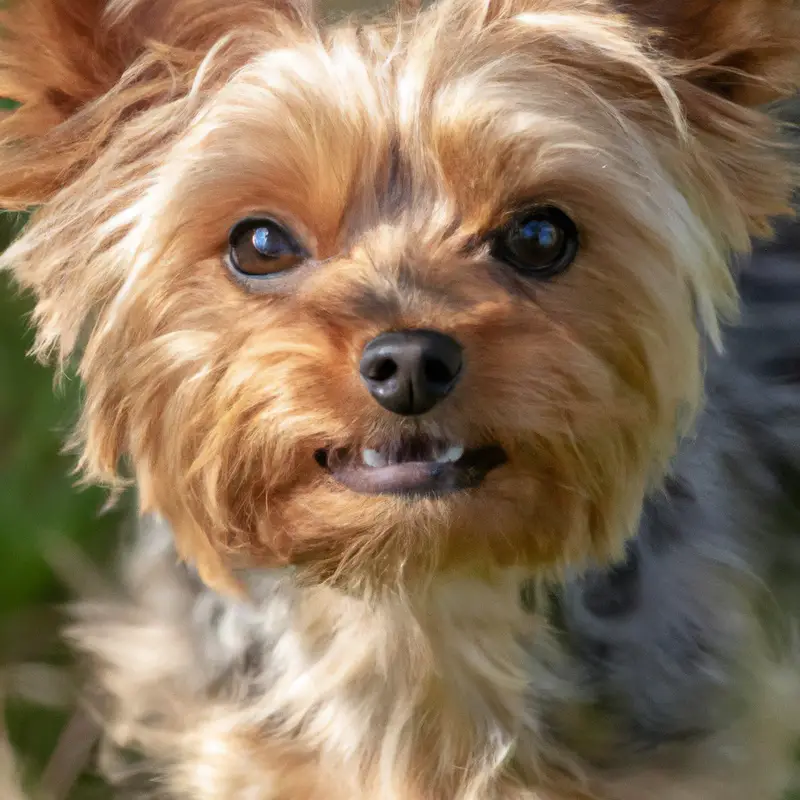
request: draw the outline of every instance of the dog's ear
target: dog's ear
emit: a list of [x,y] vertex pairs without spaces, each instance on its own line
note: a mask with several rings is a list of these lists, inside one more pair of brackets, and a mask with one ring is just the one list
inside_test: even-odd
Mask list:
[[800,81],[800,2],[796,0],[615,0],[617,8],[629,16],[635,23],[652,31],[656,45],[683,64],[694,83],[709,92],[746,106],[756,106],[791,95]]
[[771,236],[773,218],[790,212],[789,199],[800,178],[776,113],[769,104],[792,96],[800,84],[800,0],[613,0],[616,9],[624,13],[665,58],[663,69],[679,97],[693,137],[696,182],[705,184],[705,204],[713,229],[731,231],[726,236],[730,248],[737,250],[747,249],[747,236]]
[[[127,411],[105,354],[115,301],[131,274],[140,245],[128,236],[147,211],[142,206],[153,183],[153,174],[164,165],[170,151],[217,90],[253,58],[313,31],[308,9],[298,4],[303,0],[5,0],[0,18],[0,96],[16,102],[17,108],[0,116],[0,209],[27,210],[36,207],[24,234],[1,256],[0,269],[10,269],[18,284],[35,295],[36,353],[43,358],[56,351],[62,362],[78,349],[83,349],[79,370],[86,383],[86,403],[76,447],[81,453],[84,472],[94,480],[115,481],[120,458],[128,452]],[[182,552],[191,553],[203,574],[219,585],[233,585],[221,558],[200,530],[181,540]]]
[[[19,0],[10,0],[0,16],[0,96],[19,105],[0,121],[0,154],[4,173],[0,179],[0,207],[11,210],[41,204],[98,156],[120,122],[146,109],[191,91],[198,72],[212,51],[236,40],[241,50],[246,39],[272,31],[277,37],[285,26],[305,24],[306,8],[293,0]],[[236,55],[229,56],[224,64],[229,71],[237,67]]]

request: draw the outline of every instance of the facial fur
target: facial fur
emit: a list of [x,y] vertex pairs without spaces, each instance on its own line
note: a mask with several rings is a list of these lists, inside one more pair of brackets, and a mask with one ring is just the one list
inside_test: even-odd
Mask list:
[[[728,260],[785,209],[793,180],[774,122],[752,103],[791,92],[797,46],[797,12],[792,2],[685,3],[685,13],[657,12],[661,4],[591,0],[535,0],[485,3],[448,0],[410,19],[320,28],[302,8],[249,1],[105,2],[27,1],[6,14],[10,34],[0,50],[0,92],[23,103],[2,121],[0,205],[37,212],[2,262],[35,296],[38,353],[76,354],[87,397],[76,441],[88,477],[106,482],[134,476],[144,508],[168,519],[184,556],[196,562],[209,583],[231,587],[234,567],[291,563],[350,582],[510,564],[548,571],[615,553],[637,520],[644,495],[663,474],[700,398],[702,337],[716,335],[718,317],[736,307]],[[339,484],[315,457],[322,450],[352,458],[365,449],[420,436],[470,447],[499,444],[507,458],[475,488],[426,498],[360,494]],[[463,374],[454,392],[425,415],[410,417],[390,413],[372,399],[358,373],[363,348],[383,331],[437,330],[463,347]],[[569,270],[547,281],[522,275],[491,252],[491,236],[521,210],[545,205],[565,211],[578,227],[579,251]],[[271,217],[290,229],[309,257],[277,280],[243,285],[226,266],[229,230],[247,216]]]

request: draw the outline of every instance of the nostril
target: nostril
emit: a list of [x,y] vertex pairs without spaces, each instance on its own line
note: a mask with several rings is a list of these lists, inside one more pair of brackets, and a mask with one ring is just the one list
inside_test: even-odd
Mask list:
[[395,376],[398,369],[397,364],[392,358],[384,358],[378,360],[371,365],[367,377],[378,382],[384,382]]
[[425,378],[429,383],[443,385],[448,384],[453,380],[454,376],[448,365],[439,359],[429,358],[424,362],[424,374]]

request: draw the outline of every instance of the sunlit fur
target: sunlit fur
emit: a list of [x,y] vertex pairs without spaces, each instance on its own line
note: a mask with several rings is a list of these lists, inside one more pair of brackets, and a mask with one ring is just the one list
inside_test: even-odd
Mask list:
[[[791,92],[800,42],[797,10],[789,0],[688,1],[682,14],[653,3],[600,0],[446,1],[419,13],[372,23],[318,26],[306,9],[252,0],[110,0],[19,0],[5,16],[10,33],[0,44],[0,93],[23,103],[0,124],[0,206],[38,209],[2,262],[36,295],[37,354],[76,355],[86,401],[75,441],[87,479],[111,483],[134,477],[143,511],[167,520],[182,556],[217,590],[244,592],[238,569],[292,565],[290,600],[264,613],[289,615],[270,685],[229,720],[225,697],[187,705],[176,695],[172,728],[151,731],[146,750],[170,761],[167,781],[177,796],[203,798],[578,798],[571,756],[548,746],[535,718],[523,712],[531,678],[520,642],[537,634],[514,601],[522,572],[546,578],[617,554],[637,523],[645,493],[658,484],[701,399],[701,337],[718,338],[718,317],[736,311],[728,260],[783,212],[794,181],[775,123],[752,103]],[[336,484],[313,460],[319,447],[370,447],[406,431],[444,435],[472,446],[498,441],[510,459],[478,489],[433,500],[359,496]],[[463,343],[468,370],[454,397],[419,420],[393,418],[370,399],[357,374],[363,345],[383,330],[416,327],[444,330]],[[581,251],[570,272],[550,283],[532,283],[490,257],[484,236],[529,202],[556,204],[577,220]],[[319,265],[302,268],[277,292],[255,294],[238,285],[223,265],[228,230],[239,218],[258,212],[277,216],[299,233]]]

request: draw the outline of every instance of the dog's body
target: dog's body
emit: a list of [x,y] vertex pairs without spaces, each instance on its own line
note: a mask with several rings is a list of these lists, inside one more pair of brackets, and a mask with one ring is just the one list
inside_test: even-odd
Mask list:
[[[769,279],[745,278],[746,316],[723,359],[712,351],[738,292],[728,262],[788,208],[796,177],[777,124],[760,105],[792,93],[800,73],[800,12],[794,0],[691,0],[675,5],[636,0],[449,0],[394,21],[321,27],[301,5],[253,0],[27,0],[11,7],[0,49],[0,92],[23,103],[0,127],[0,200],[6,208],[40,208],[2,261],[37,298],[38,352],[78,353],[87,398],[76,441],[88,477],[111,482],[130,465],[144,521],[124,578],[131,597],[86,605],[70,635],[90,660],[110,734],[160,776],[159,792],[184,800],[772,800],[788,783],[797,690],[788,605],[798,543],[777,524],[797,445],[796,327],[797,281],[781,263]],[[675,444],[692,428],[705,380],[709,396],[695,443]]]
[[[119,743],[145,753],[144,775],[163,774],[180,798],[325,798],[620,798],[627,800],[748,800],[779,797],[793,776],[793,746],[800,731],[800,682],[794,636],[800,617],[800,526],[796,487],[800,473],[800,381],[796,372],[800,343],[800,274],[795,231],[789,230],[777,248],[762,249],[743,276],[745,308],[742,326],[729,332],[729,352],[709,357],[708,400],[695,437],[684,444],[665,491],[650,500],[624,565],[571,580],[547,598],[518,573],[488,589],[484,581],[452,580],[431,587],[427,607],[384,597],[365,603],[317,588],[301,589],[291,571],[253,572],[247,577],[256,604],[239,603],[206,588],[190,569],[178,564],[169,528],[161,521],[146,519],[123,563],[128,598],[84,606],[74,633],[78,648],[92,654],[113,700],[112,729]],[[485,785],[460,782],[461,770],[437,758],[465,741],[483,758]],[[443,781],[431,790],[410,789],[421,764]],[[364,784],[364,764],[381,764],[376,784]],[[510,764],[521,781],[500,780]],[[323,751],[329,766],[308,769]]]

